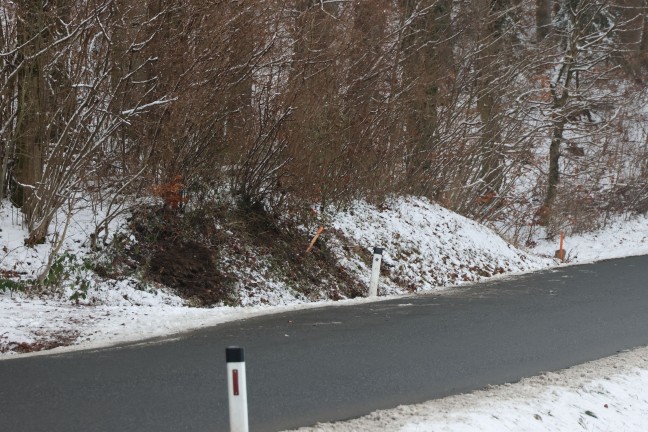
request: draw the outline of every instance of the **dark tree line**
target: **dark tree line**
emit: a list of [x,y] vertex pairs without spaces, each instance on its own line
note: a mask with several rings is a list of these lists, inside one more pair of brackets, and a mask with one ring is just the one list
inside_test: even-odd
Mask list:
[[503,223],[504,230],[538,222],[553,231],[621,209],[646,200],[646,83],[648,67],[648,3],[644,0],[411,0],[263,0],[259,1],[151,0],[5,0],[0,7],[0,192],[21,209],[30,232],[29,245],[43,241],[55,212],[76,197],[92,194],[114,202],[120,195],[151,193],[151,186],[181,181],[195,206],[233,197],[241,208],[299,212],[316,205],[343,205],[359,197],[379,202],[391,194],[421,194],[469,216]]

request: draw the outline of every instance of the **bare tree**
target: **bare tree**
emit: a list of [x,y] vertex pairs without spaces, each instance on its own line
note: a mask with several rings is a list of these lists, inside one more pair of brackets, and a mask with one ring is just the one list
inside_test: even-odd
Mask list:
[[554,203],[560,178],[560,169],[561,147],[565,140],[566,128],[570,125],[579,125],[588,122],[595,126],[590,110],[594,108],[588,90],[592,90],[592,83],[601,78],[602,75],[611,72],[605,63],[611,54],[609,42],[615,29],[607,14],[607,2],[588,2],[577,0],[563,0],[560,11],[561,25],[557,30],[561,38],[561,48],[556,57],[555,72],[551,78],[550,87],[551,103],[550,107],[552,128],[547,183],[547,192],[544,199],[545,216],[541,222],[546,224]]
[[282,210],[289,200],[294,208],[346,203],[359,196],[379,201],[392,192],[425,195],[463,213],[484,218],[504,217],[520,176],[537,176],[543,191],[538,194],[548,222],[565,177],[587,190],[605,170],[584,169],[593,159],[616,148],[622,92],[613,85],[627,79],[643,80],[648,49],[645,0],[539,0],[530,3],[517,0],[391,0],[361,1],[265,0],[256,2],[153,0],[132,3],[125,0],[51,1],[21,0],[0,5],[0,17],[0,192],[10,191],[14,202],[21,207],[30,232],[28,244],[44,241],[52,217],[68,197],[92,193],[96,200],[112,197],[111,215],[123,201],[117,195],[180,179],[190,197],[207,200],[231,195],[246,207]]
[[476,103],[482,125],[480,133],[480,148],[483,153],[479,177],[482,185],[479,189],[479,195],[487,200],[495,198],[499,195],[504,175],[504,156],[501,131],[503,122],[504,100],[516,76],[525,70],[515,67],[516,52],[511,48],[515,45],[516,31],[516,14],[519,13],[517,5],[507,0],[491,0],[493,1],[479,3],[483,6],[476,11],[485,18],[485,27],[480,40],[480,48],[476,56],[477,90]]
[[[50,223],[56,211],[73,191],[86,187],[91,174],[112,163],[116,148],[114,138],[119,130],[142,113],[169,102],[163,98],[154,100],[144,91],[139,99],[126,101],[121,95],[127,88],[152,86],[151,81],[133,85],[135,76],[151,59],[119,71],[114,60],[120,49],[113,45],[114,36],[119,33],[119,25],[132,10],[121,9],[119,4],[111,0],[80,4],[75,7],[65,3],[21,2],[16,9],[17,30],[15,48],[3,56],[12,56],[16,70],[4,84],[6,91],[15,91],[15,121],[4,131],[6,139],[15,144],[12,193],[13,202],[21,207],[30,233],[26,243],[32,245],[44,241]],[[133,36],[126,48],[127,52],[134,52],[146,45],[152,36],[141,32]]]
[[0,125],[0,199],[4,198],[7,191],[7,186],[9,178],[9,163],[13,156],[14,144],[8,137],[16,116],[15,103],[16,94],[14,77],[17,69],[15,51],[17,40],[16,10],[14,3],[8,3],[0,6]]

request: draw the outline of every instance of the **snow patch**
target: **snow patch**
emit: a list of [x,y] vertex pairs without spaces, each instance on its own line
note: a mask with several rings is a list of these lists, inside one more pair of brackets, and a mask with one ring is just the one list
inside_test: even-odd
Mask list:
[[297,429],[302,432],[364,432],[384,430],[404,432],[449,432],[552,431],[560,432],[582,430],[593,431],[648,430],[648,394],[645,390],[648,385],[648,348],[639,348],[632,351],[581,365],[568,369],[522,380],[518,383],[496,386],[476,392],[439,399],[416,405],[398,407],[394,409],[377,411],[366,416],[346,422],[329,423]]
[[[452,285],[481,280],[486,277],[506,273],[519,273],[555,265],[555,261],[531,255],[510,245],[489,228],[463,217],[425,199],[408,197],[395,199],[382,209],[363,202],[357,203],[351,211],[338,213],[333,219],[333,226],[359,248],[369,251],[375,246],[384,248],[383,261],[389,272],[390,281],[383,281],[383,292],[390,293],[404,292],[403,288],[409,291],[429,291]],[[354,258],[352,254],[345,254],[338,249],[343,265],[355,273],[367,285],[370,271],[365,263]]]

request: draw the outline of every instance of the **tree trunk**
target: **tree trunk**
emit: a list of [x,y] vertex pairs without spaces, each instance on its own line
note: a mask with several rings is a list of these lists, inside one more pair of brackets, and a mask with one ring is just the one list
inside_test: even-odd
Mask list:
[[549,34],[551,30],[552,16],[553,0],[536,0],[536,39],[538,43],[545,39]]
[[645,0],[623,0],[617,8],[620,20],[619,25],[620,27],[618,32],[620,41],[626,48],[632,51],[637,51],[641,42],[644,25],[644,15],[646,12]]
[[491,94],[487,93],[478,99],[477,105],[483,127],[481,133],[480,141],[482,152],[482,158],[480,174],[480,178],[483,186],[479,192],[481,196],[498,194],[502,184],[503,176],[503,158],[501,154],[499,142],[499,123],[495,106],[495,100]]
[[3,140],[3,144],[0,150],[1,151],[0,156],[0,200],[4,199],[5,195],[5,180],[7,176],[8,163],[9,155],[9,140]]
[[616,0],[618,2],[612,10],[617,17],[617,25],[618,43],[614,55],[615,59],[624,69],[629,74],[640,80],[642,61],[641,48],[645,33],[646,28],[645,17],[646,9],[645,0]]
[[16,163],[13,169],[17,184],[12,185],[12,199],[15,204],[20,206],[30,229],[34,228],[35,217],[34,211],[38,197],[33,193],[36,185],[41,180],[43,167],[43,148],[46,132],[46,128],[44,115],[47,109],[45,102],[45,87],[42,75],[42,55],[31,59],[45,44],[44,19],[43,4],[39,1],[31,1],[25,0],[20,4],[21,19],[18,19],[17,30],[18,46],[25,46],[18,54],[18,63],[24,62],[17,75],[17,117],[14,135],[16,154]]
[[494,82],[497,78],[502,76],[502,68],[505,63],[502,59],[506,54],[506,41],[507,23],[512,11],[509,2],[501,0],[492,0],[484,4],[488,9],[482,14],[487,17],[486,34],[484,39],[486,43],[477,60],[478,73],[477,88],[478,93],[477,106],[482,126],[480,141],[481,153],[481,159],[480,178],[482,182],[482,186],[478,192],[482,197],[488,195],[494,196],[498,194],[503,180],[503,159],[499,143],[501,127],[496,95],[505,89],[496,88]]
[[563,134],[566,123],[566,119],[557,119],[553,128],[552,138],[549,150],[549,165],[547,191],[544,203],[545,212],[544,213],[545,217],[540,222],[541,225],[547,225],[554,205],[557,194],[557,190],[560,179],[560,170],[559,166],[561,153],[560,152],[560,147],[563,140]]
[[644,0],[643,5],[643,11],[642,15],[643,21],[643,27],[642,34],[639,46],[639,57],[640,67],[644,70],[648,69],[648,0]]
[[60,161],[48,160],[52,142],[65,146],[62,140],[66,123],[76,99],[68,96],[73,83],[66,81],[68,64],[59,64],[61,56],[56,55],[71,47],[54,44],[55,38],[68,30],[62,23],[70,23],[71,9],[66,0],[51,1],[41,0],[23,0],[18,2],[16,31],[17,43],[20,48],[16,58],[20,68],[16,75],[16,123],[14,131],[15,161],[13,172],[16,182],[12,186],[12,198],[14,203],[20,206],[30,232],[26,244],[31,245],[44,242],[55,209],[60,198],[51,187],[56,180],[52,178],[44,179],[44,169],[46,165],[53,169]]
[[431,189],[433,177],[431,161],[428,155],[435,147],[438,124],[437,111],[440,96],[439,81],[444,74],[442,65],[452,64],[451,59],[441,63],[437,59],[452,55],[451,50],[444,50],[445,46],[439,42],[446,36],[450,27],[450,16],[451,2],[444,0],[435,2],[425,1],[405,0],[403,6],[403,22],[410,22],[404,31],[402,46],[404,61],[403,74],[406,85],[413,84],[408,103],[407,111],[404,115],[407,133],[408,148],[406,154],[406,174],[408,186],[412,188],[409,192],[432,197],[437,192]]
[[[10,139],[7,139],[8,135],[8,131],[4,129],[5,125],[8,127],[7,121],[11,116],[11,105],[9,101],[11,99],[10,88],[10,84],[8,81],[8,71],[9,65],[6,57],[0,55],[0,200],[4,199],[5,195],[5,180],[7,176],[8,161],[10,152]],[[5,35],[5,27],[0,22],[0,47],[10,48],[10,46]]]

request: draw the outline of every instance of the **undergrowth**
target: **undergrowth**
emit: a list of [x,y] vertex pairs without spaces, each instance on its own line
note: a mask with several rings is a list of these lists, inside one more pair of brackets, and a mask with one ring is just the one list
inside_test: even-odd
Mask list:
[[133,214],[129,224],[136,241],[126,243],[121,254],[114,257],[115,262],[135,262],[144,279],[166,285],[191,303],[200,306],[221,304],[228,305],[240,305],[246,298],[264,304],[263,292],[271,290],[268,281],[278,282],[292,289],[296,297],[314,300],[324,298],[336,299],[357,297],[362,294],[362,286],[338,264],[336,258],[327,245],[325,236],[320,237],[310,254],[305,252],[310,239],[297,221],[281,220],[260,208],[216,206],[192,210],[174,211],[157,207],[143,207]]

